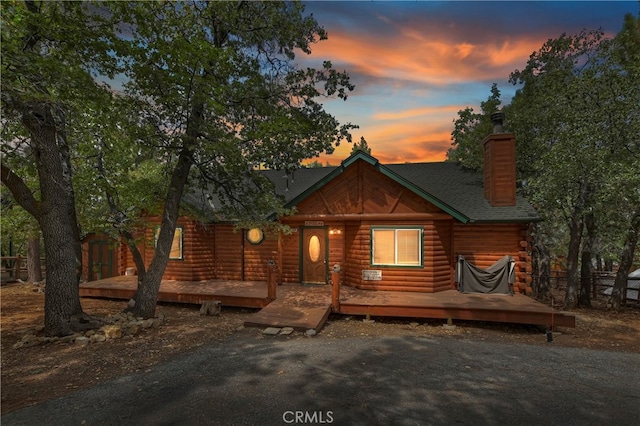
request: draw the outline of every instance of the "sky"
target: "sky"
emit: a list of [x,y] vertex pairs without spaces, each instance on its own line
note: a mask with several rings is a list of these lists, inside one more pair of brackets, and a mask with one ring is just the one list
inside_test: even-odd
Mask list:
[[[517,88],[508,82],[509,74],[515,70],[524,68],[531,53],[540,49],[547,40],[559,37],[562,33],[575,34],[582,30],[602,29],[608,36],[613,36],[621,29],[625,13],[638,14],[639,1],[551,1],[535,2],[505,1],[307,1],[305,12],[312,14],[328,33],[328,39],[313,46],[311,55],[298,56],[299,65],[319,68],[323,60],[330,60],[336,70],[347,72],[356,87],[347,100],[324,100],[324,108],[342,123],[350,122],[361,127],[352,131],[354,143],[364,136],[375,158],[384,163],[445,161],[447,149],[451,147],[451,134],[458,111],[468,107],[478,111],[481,102],[488,98],[492,84],[497,83],[503,104],[509,103]],[[331,156],[322,155],[318,160],[325,164],[337,165],[351,153],[351,144],[342,143]]]

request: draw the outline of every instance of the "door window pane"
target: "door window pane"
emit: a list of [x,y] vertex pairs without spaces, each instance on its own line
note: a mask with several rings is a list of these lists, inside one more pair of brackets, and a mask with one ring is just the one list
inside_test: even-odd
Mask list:
[[308,250],[309,257],[312,262],[317,262],[320,257],[320,241],[317,235],[312,235],[314,236],[311,236],[309,241]]

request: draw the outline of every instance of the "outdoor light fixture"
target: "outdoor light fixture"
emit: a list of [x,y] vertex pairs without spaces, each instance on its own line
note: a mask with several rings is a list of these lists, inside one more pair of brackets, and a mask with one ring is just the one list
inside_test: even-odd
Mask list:
[[249,230],[248,229],[246,236],[247,236],[247,240],[252,244],[259,244],[263,241],[264,237],[264,234],[262,230],[258,228],[253,228]]

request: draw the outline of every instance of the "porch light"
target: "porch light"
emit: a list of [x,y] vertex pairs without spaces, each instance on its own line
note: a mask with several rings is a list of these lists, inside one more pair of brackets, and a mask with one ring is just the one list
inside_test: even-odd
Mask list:
[[247,234],[247,240],[252,244],[259,244],[263,241],[264,237],[264,234],[262,230],[258,228],[253,228],[249,230],[248,230],[246,236]]
[[331,228],[329,232],[330,235],[338,235],[342,233],[341,229],[337,228]]

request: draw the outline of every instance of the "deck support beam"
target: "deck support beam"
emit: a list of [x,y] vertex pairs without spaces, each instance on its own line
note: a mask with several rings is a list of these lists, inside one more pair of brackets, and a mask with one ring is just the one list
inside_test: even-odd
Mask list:
[[339,298],[340,290],[340,273],[336,271],[331,272],[332,294],[332,299],[331,304],[333,312],[340,312],[340,296]]

